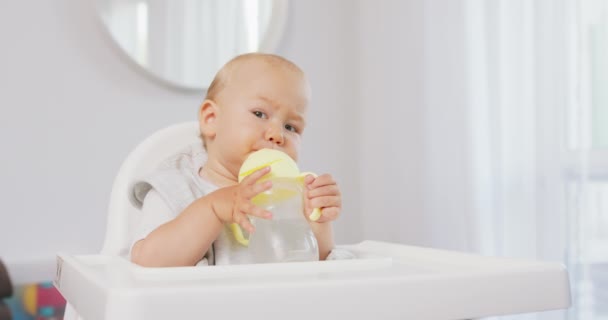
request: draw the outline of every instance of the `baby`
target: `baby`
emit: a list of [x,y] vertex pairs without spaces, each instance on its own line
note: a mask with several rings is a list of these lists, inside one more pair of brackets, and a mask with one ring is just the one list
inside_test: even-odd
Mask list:
[[[194,145],[171,160],[172,166],[161,170],[134,186],[135,197],[142,202],[142,218],[133,237],[130,257],[133,262],[143,266],[191,266],[195,265],[248,263],[247,248],[236,241],[228,227],[229,223],[236,223],[250,233],[256,232],[246,215],[272,220],[272,214],[253,204],[250,200],[258,194],[271,188],[272,182],[257,183],[259,179],[270,171],[269,167],[260,169],[238,183],[238,173],[241,165],[250,153],[265,148],[279,149],[297,161],[301,139],[306,123],[306,114],[310,98],[310,86],[302,70],[293,63],[277,55],[253,53],[237,56],[222,67],[215,77],[199,110],[199,124],[204,146]],[[308,222],[319,244],[319,259],[326,259],[334,246],[331,222],[339,216],[341,209],[341,197],[339,188],[331,175],[325,174],[317,177],[310,175],[305,178],[305,209],[308,214],[315,208],[322,208],[322,218]]]

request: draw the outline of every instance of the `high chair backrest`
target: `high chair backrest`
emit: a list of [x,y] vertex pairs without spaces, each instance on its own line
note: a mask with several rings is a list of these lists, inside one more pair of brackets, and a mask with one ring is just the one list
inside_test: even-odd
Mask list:
[[108,214],[105,238],[101,254],[128,256],[130,242],[129,231],[137,220],[139,211],[130,201],[130,193],[133,182],[151,172],[160,165],[162,161],[190,145],[197,142],[202,143],[198,122],[194,121],[176,124],[157,131],[140,143],[128,156],[123,163],[114,181],[111,193]]

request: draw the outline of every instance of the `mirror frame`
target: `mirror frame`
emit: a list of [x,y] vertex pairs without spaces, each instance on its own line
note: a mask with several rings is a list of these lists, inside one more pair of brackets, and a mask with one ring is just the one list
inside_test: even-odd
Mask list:
[[[111,45],[115,50],[119,51],[121,56],[128,61],[128,63],[135,66],[136,70],[148,78],[170,88],[182,91],[195,92],[206,92],[210,83],[200,87],[188,85],[171,80],[153,72],[130,56],[128,52],[120,45],[111,32],[104,17],[102,7],[105,0],[96,0],[92,9],[97,17],[100,26]],[[270,19],[268,29],[260,44],[259,48],[256,52],[275,53],[278,46],[284,35],[289,12],[289,0],[272,0],[273,4],[273,13]],[[235,56],[241,54],[247,53],[253,51],[247,51],[236,53]]]

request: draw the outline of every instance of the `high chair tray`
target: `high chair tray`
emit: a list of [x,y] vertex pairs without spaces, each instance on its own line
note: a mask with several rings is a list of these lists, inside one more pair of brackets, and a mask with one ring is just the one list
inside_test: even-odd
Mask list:
[[358,244],[338,247],[356,254],[358,259],[311,262],[200,267],[150,268],[139,267],[120,257],[99,255],[74,256],[62,254],[57,255],[57,273],[55,285],[68,301],[84,319],[126,319],[137,320],[206,318],[211,319],[357,319],[460,319],[567,308],[570,304],[570,292],[567,272],[561,264],[517,259],[494,258],[455,252],[372,241],[365,241]]

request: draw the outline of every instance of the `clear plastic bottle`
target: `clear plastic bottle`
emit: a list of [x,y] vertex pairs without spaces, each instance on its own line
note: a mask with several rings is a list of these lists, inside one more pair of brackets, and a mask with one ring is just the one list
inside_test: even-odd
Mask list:
[[287,262],[296,261],[313,261],[318,260],[318,245],[315,237],[304,215],[303,186],[300,180],[293,178],[275,178],[271,189],[258,195],[253,199],[253,203],[273,213],[273,218],[269,220],[252,217],[251,221],[255,228],[255,232],[249,236],[249,250],[255,263]]

